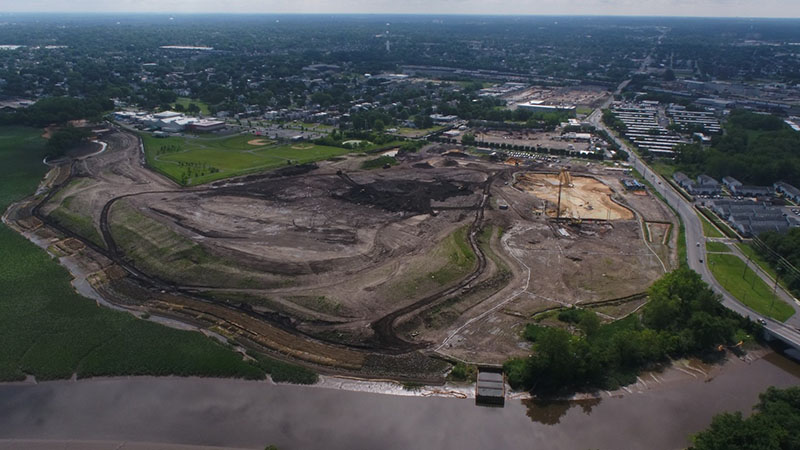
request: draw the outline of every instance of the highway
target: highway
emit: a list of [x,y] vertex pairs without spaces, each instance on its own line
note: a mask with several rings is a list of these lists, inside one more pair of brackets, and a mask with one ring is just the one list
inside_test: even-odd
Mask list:
[[[593,112],[588,119],[596,128],[605,130],[622,150],[628,153],[630,163],[647,181],[651,183],[654,189],[665,198],[668,204],[677,211],[684,225],[685,230],[688,266],[701,275],[702,279],[711,286],[713,290],[721,295],[723,305],[743,316],[753,319],[763,318],[766,322],[765,328],[774,335],[786,342],[800,349],[800,314],[796,313],[785,324],[760,315],[735,299],[714,277],[707,265],[705,241],[701,222],[691,202],[678,193],[671,185],[652,169],[634,152],[608,128],[602,123],[602,109],[607,108],[612,101],[613,96],[604,105]],[[798,311],[798,305],[792,300],[788,303]],[[784,292],[782,297],[791,299],[791,296]],[[616,92],[618,94],[626,83],[624,82]]]

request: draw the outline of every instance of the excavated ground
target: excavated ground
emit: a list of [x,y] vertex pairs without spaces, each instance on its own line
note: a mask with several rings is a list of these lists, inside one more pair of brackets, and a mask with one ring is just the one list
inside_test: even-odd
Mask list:
[[[528,170],[553,171],[555,167],[509,168],[441,147],[400,158],[401,164],[388,170],[362,171],[357,156],[221,181],[193,188],[181,188],[144,167],[137,137],[115,131],[103,138],[110,145],[104,153],[73,163],[70,172],[23,221],[42,220],[41,236],[78,238],[86,246],[69,245],[70,257],[92,275],[87,279],[110,303],[177,319],[221,333],[251,346],[325,370],[375,376],[391,375],[428,381],[440,377],[444,366],[418,352],[436,350],[441,354],[479,362],[499,362],[527,351],[518,334],[532,313],[555,306],[602,301],[639,293],[674,263],[674,237],[662,234],[645,243],[643,221],[674,223],[672,213],[651,196],[634,196],[621,190],[618,175],[598,165],[572,170],[578,176],[592,177],[592,200],[619,211],[618,220],[559,224],[541,213],[544,199],[514,186],[515,177]],[[634,220],[626,212],[638,211]]]

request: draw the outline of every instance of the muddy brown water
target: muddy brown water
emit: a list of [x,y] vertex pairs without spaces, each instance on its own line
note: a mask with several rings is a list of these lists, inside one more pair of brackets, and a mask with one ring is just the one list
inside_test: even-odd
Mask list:
[[522,449],[678,449],[688,445],[687,435],[706,427],[715,413],[728,410],[750,411],[760,392],[772,385],[784,387],[800,384],[800,366],[774,353],[749,365],[741,364],[708,381],[684,381],[641,393],[581,402],[547,404],[509,400],[504,408],[475,407],[473,400],[406,397],[244,381],[190,378],[129,378],[0,385],[0,439],[27,439],[136,441],[259,448],[272,443],[283,449]]

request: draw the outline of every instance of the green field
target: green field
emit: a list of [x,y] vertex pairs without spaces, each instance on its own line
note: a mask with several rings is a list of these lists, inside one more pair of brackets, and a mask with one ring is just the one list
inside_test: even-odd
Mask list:
[[774,296],[772,286],[769,286],[754,273],[749,267],[745,268],[745,262],[735,255],[721,254],[708,254],[708,260],[709,266],[714,276],[724,288],[740,301],[758,313],[781,321],[785,321],[794,314],[794,308]]
[[405,137],[416,137],[426,135],[430,133],[438,131],[443,129],[445,127],[439,126],[435,126],[428,128],[424,129],[401,127],[399,127],[394,135],[399,135]]
[[707,251],[721,253],[730,252],[730,248],[727,244],[720,242],[714,242],[708,241],[710,242],[706,242],[706,247]]
[[204,116],[210,116],[210,109],[206,103],[198,99],[193,99],[186,97],[179,97],[173,105],[181,105],[184,109],[184,110],[188,107],[190,103],[193,103],[200,108],[200,113]]
[[[697,207],[700,212],[701,219],[713,222],[717,229],[722,231],[723,235],[732,238],[737,238],[738,235],[724,222],[716,215],[711,211],[706,208],[701,207]],[[708,214],[707,218],[704,213],[704,212]],[[704,222],[704,232],[706,225]],[[716,237],[714,236],[708,236],[711,237]]]
[[[188,136],[177,136],[158,138],[146,133],[142,133],[147,161],[150,166],[182,185],[192,186],[247,173],[278,168],[291,164],[300,164],[322,160],[351,152],[350,150],[336,147],[323,146],[307,143],[277,145],[268,139],[248,134],[243,135],[202,137]],[[253,145],[248,142],[259,140],[264,144]]]
[[334,126],[317,123],[303,122],[293,121],[285,124],[284,126],[285,128],[310,130],[321,131],[325,132],[333,130]]
[[[265,376],[265,362],[247,363],[238,353],[198,332],[177,330],[136,318],[130,314],[99,307],[96,303],[77,294],[70,286],[70,274],[46,253],[6,226],[0,225],[0,289],[3,293],[0,299],[0,381],[20,380],[31,374],[38,379],[70,378],[74,373],[81,377],[127,375],[165,375],[261,378]],[[47,168],[41,163],[45,150],[40,130],[3,127],[0,131],[0,210],[4,210],[9,204],[33,193]],[[292,372],[282,367],[284,378],[291,378]],[[307,373],[300,371],[305,382],[312,378]]]
[[[747,243],[738,243],[736,245],[739,250],[753,262],[754,262],[766,273],[772,278],[774,279],[778,276],[774,267],[759,254],[753,246]],[[779,281],[779,284],[788,292],[790,292],[790,288],[782,277]]]
[[711,223],[707,220],[703,214],[697,214],[700,218],[703,230],[703,234],[707,237],[716,238],[721,238],[725,236]]

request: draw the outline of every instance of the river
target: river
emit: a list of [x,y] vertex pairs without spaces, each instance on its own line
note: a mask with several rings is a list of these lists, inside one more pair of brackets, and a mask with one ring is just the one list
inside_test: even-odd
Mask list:
[[[129,441],[256,448],[275,443],[280,450],[303,449],[532,449],[679,449],[689,444],[686,436],[707,426],[715,413],[728,410],[750,411],[760,392],[772,385],[783,387],[800,384],[800,366],[772,352],[748,365],[737,360],[711,380],[684,380],[641,392],[589,401],[538,406],[518,400],[509,400],[504,408],[476,407],[473,400],[400,396],[248,381],[193,378],[153,378],[143,377],[9,384],[0,385],[0,439],[17,439]],[[7,441],[0,448],[16,448]]]

